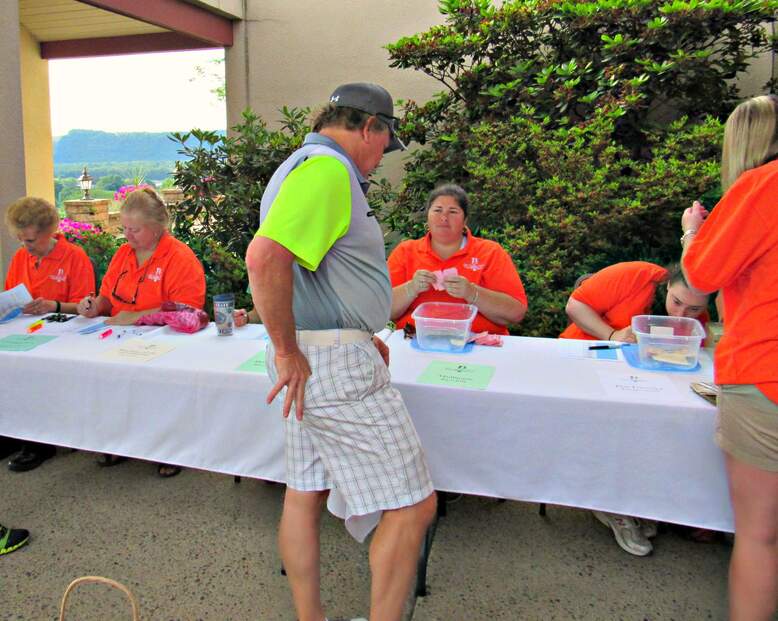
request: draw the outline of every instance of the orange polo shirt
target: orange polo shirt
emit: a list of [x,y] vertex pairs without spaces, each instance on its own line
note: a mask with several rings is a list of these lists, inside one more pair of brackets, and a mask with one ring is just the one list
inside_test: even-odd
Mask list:
[[125,243],[116,252],[109,265],[101,285],[100,294],[108,299],[112,305],[111,315],[115,315],[121,311],[141,311],[159,307],[163,301],[180,302],[199,309],[204,307],[206,286],[203,267],[194,253],[187,245],[168,234],[164,234],[151,257],[139,267],[136,254],[129,244]]
[[55,234],[56,244],[50,253],[41,259],[37,267],[39,259],[23,247],[16,251],[11,261],[5,282],[5,288],[9,289],[22,283],[25,285],[34,299],[39,298],[69,303],[76,303],[95,290],[95,280],[93,267],[86,253],[81,247],[69,242],[60,234]]
[[[586,280],[572,293],[571,297],[595,310],[607,324],[617,331],[631,325],[632,316],[649,313],[653,303],[657,285],[667,278],[667,270],[660,266],[647,262],[638,261],[618,263],[602,269]],[[595,336],[585,332],[573,322],[560,334],[560,338],[597,340]]]
[[742,173],[713,210],[687,249],[683,262],[690,284],[704,292],[721,289],[724,303],[725,331],[715,351],[715,378],[717,384],[754,384],[772,401],[778,403],[778,211],[776,203],[778,195],[778,160]]
[[[504,293],[527,305],[527,299],[522,282],[510,256],[500,245],[495,242],[476,237],[467,229],[467,240],[465,246],[452,255],[449,259],[443,260],[432,250],[430,233],[420,239],[401,242],[392,252],[388,259],[388,264],[392,286],[396,287],[412,279],[415,272],[420,269],[433,271],[451,268],[456,268],[459,274],[475,284],[487,289]],[[398,328],[404,327],[406,323],[414,324],[411,316],[416,307],[425,302],[440,302],[463,303],[463,299],[451,297],[446,291],[438,291],[431,289],[420,294],[396,322]],[[496,324],[488,319],[479,312],[470,328],[473,333],[487,331],[494,334],[508,335],[507,326]]]

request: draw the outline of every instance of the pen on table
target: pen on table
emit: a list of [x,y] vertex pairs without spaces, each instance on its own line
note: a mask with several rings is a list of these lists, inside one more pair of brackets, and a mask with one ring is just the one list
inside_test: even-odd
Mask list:
[[113,332],[114,331],[110,328],[100,334],[98,338],[100,339],[104,339],[110,336]]
[[617,349],[621,348],[624,344],[621,344],[617,345],[599,345],[589,346],[588,350],[604,350]]
[[32,333],[42,328],[43,326],[43,320],[37,320],[29,325],[26,330],[28,333]]

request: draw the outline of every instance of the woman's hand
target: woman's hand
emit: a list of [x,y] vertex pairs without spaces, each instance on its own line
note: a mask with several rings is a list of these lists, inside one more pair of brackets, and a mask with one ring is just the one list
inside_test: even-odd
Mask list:
[[415,272],[412,280],[408,281],[407,285],[409,292],[413,294],[414,298],[421,293],[429,290],[429,289],[436,280],[435,274],[427,270],[420,269]]
[[636,338],[630,325],[620,330],[615,331],[608,340],[629,343],[636,343]]
[[683,232],[693,231],[696,232],[702,225],[709,214],[708,210],[698,201],[694,201],[692,207],[686,209],[683,214],[681,223]]
[[233,313],[233,319],[235,327],[238,328],[242,327],[248,324],[249,322],[248,312],[244,309],[236,309]]
[[57,306],[55,301],[42,298],[37,298],[27,304],[23,307],[22,312],[26,314],[38,315],[53,312],[56,310]]
[[389,366],[389,347],[378,336],[374,335],[372,338],[372,342],[378,351],[387,367]]
[[108,325],[127,326],[134,325],[137,320],[142,316],[150,313],[127,311],[120,311],[114,316],[106,319],[105,323]]
[[94,294],[90,294],[77,303],[77,311],[79,315],[89,318],[95,318],[98,314],[97,304]]
[[471,300],[475,294],[475,285],[465,277],[457,275],[455,276],[449,276],[445,277],[443,282],[447,293],[453,297],[463,299],[467,301]]

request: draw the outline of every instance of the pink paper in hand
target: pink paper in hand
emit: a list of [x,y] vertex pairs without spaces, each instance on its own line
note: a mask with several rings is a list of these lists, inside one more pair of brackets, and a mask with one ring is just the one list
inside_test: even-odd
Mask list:
[[436,281],[432,285],[435,290],[440,291],[445,290],[444,279],[449,276],[458,276],[458,270],[455,268],[447,268],[443,270],[437,270],[432,273],[436,277]]

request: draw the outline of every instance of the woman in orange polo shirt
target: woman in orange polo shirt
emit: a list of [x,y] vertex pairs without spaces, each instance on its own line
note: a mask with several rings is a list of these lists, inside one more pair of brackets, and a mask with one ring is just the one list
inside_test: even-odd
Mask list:
[[38,314],[58,312],[75,313],[78,301],[94,289],[95,283],[93,267],[87,255],[81,247],[69,242],[57,231],[59,216],[55,207],[43,199],[26,196],[10,205],[6,214],[6,224],[23,245],[12,258],[5,282],[6,290],[23,283],[34,299],[23,308],[23,313]]
[[[95,283],[93,267],[83,248],[69,242],[60,234],[56,233],[60,218],[55,207],[42,198],[26,197],[13,202],[6,214],[6,224],[22,243],[22,247],[13,255],[5,281],[5,288],[9,289],[23,283],[33,298],[22,310],[26,314],[63,313],[75,313],[77,302],[85,295],[94,290]],[[56,454],[55,446],[24,441],[20,452],[7,463],[10,470],[19,472],[32,470]]]
[[[478,313],[470,329],[475,333],[486,331],[496,334],[508,334],[507,325],[519,323],[523,319],[527,309],[527,298],[517,270],[507,252],[498,243],[473,236],[466,225],[469,202],[466,192],[459,185],[447,184],[438,187],[430,193],[427,203],[427,223],[429,231],[422,239],[401,242],[389,256],[388,263],[393,290],[391,316],[399,329],[412,322],[411,313],[423,302],[443,302],[468,303],[477,306]],[[435,290],[436,276],[433,272],[456,269],[442,280],[443,290]]]
[[[199,309],[204,307],[206,287],[204,269],[192,250],[168,233],[169,216],[165,205],[150,187],[130,192],[121,206],[120,218],[126,241],[117,251],[109,264],[97,297],[87,296],[78,303],[78,312],[85,317],[109,316],[105,323],[116,325],[132,325],[142,316],[158,311],[164,301],[180,302]],[[180,473],[179,467],[158,464],[159,476],[170,477]],[[101,465],[110,466],[124,460],[107,454]]]
[[[591,340],[608,340],[634,343],[636,340],[631,328],[632,316],[644,314],[662,314],[699,319],[704,325],[709,319],[707,309],[709,296],[690,289],[683,276],[680,266],[676,264],[667,269],[649,262],[637,261],[614,264],[584,278],[571,294],[565,309],[572,323],[561,333],[560,338]],[[611,529],[618,544],[625,551],[636,556],[645,556],[653,551],[651,540],[657,533],[657,523],[625,515],[594,511],[594,517]],[[693,536],[702,541],[711,532],[699,530]]]
[[778,599],[778,393],[778,96],[759,96],[740,104],[726,122],[720,176],[725,193],[708,218],[706,210],[697,202],[682,215],[683,268],[691,285],[703,291],[722,290],[724,309],[724,333],[715,352],[714,368],[716,383],[720,385],[716,439],[724,454],[734,512],[736,537],[729,571],[730,619],[772,619]]
[[108,267],[97,297],[87,296],[78,303],[78,312],[85,317],[110,316],[106,323],[116,325],[132,325],[142,316],[158,311],[163,301],[180,302],[199,309],[204,307],[206,286],[203,266],[191,249],[168,233],[169,215],[159,196],[150,187],[130,192],[122,205],[120,215],[122,227],[127,242],[118,249]]
[[709,319],[707,312],[709,294],[701,294],[688,287],[679,265],[674,265],[667,269],[649,262],[635,261],[611,265],[584,279],[571,295],[566,306],[566,312],[572,323],[560,334],[560,338],[595,340],[610,340],[634,343],[636,339],[631,329],[632,316],[650,313],[681,317],[698,318],[705,324]]

